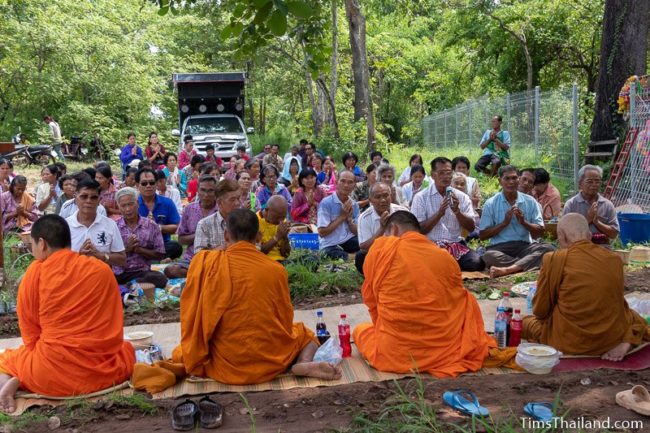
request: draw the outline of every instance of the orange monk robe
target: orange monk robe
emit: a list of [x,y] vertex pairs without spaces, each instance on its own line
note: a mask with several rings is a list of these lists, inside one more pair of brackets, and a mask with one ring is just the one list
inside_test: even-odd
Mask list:
[[27,270],[18,290],[17,311],[23,346],[0,354],[0,370],[18,378],[23,389],[49,396],[70,396],[90,393],[122,383],[130,377],[135,361],[134,351],[131,344],[123,340],[123,312],[119,289],[110,267],[96,259],[82,256],[68,249],[56,252],[43,261],[34,261]]
[[400,237],[384,237],[377,239],[368,253],[364,266],[365,281],[362,287],[363,299],[369,310],[373,324],[362,324],[353,329],[354,340],[360,351],[373,367],[381,371],[404,373],[414,369],[441,377],[452,377],[464,372],[479,370],[488,354],[488,349],[495,346],[495,341],[485,333],[483,320],[477,301],[463,286],[460,268],[452,256],[446,251],[436,246],[424,235],[414,232],[408,232]]
[[293,324],[293,309],[290,298],[287,272],[281,265],[260,252],[250,242],[237,242],[225,250],[201,251],[192,259],[185,287],[181,296],[181,343],[173,352],[173,362],[183,362],[187,374],[210,378],[228,384],[253,384],[268,381],[287,370],[308,343],[315,340],[314,334],[301,323]]
[[650,329],[644,319],[634,311],[630,310],[624,297],[624,276],[622,260],[615,254],[589,241],[580,241],[573,244],[569,248],[546,254],[543,259],[543,264],[538,278],[537,289],[533,302],[533,316],[524,317],[522,338],[549,345],[566,354],[600,356],[624,341],[634,345],[650,340]]

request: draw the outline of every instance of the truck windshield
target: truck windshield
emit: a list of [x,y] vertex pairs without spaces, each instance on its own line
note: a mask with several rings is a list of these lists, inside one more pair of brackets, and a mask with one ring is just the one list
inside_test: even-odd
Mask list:
[[185,130],[185,134],[194,135],[199,135],[213,133],[232,133],[237,134],[242,133],[242,128],[237,118],[231,117],[218,117],[214,118],[192,118],[188,119]]

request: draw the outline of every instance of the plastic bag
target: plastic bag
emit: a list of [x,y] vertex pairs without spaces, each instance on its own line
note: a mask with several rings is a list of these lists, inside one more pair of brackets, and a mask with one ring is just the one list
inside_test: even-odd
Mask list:
[[327,362],[336,365],[340,363],[342,359],[343,350],[341,347],[340,342],[337,335],[333,335],[322,345],[319,347],[314,356],[314,362]]
[[537,346],[552,349],[550,346],[528,343],[523,343],[518,346],[517,354],[515,358],[516,364],[523,368],[528,372],[534,374],[545,374],[550,373],[553,368],[560,362],[561,352],[557,351],[554,355],[546,356],[535,356],[525,353],[525,349]]
[[634,310],[642,316],[647,317],[645,316],[650,316],[650,300],[642,300],[635,297],[626,298],[630,309]]

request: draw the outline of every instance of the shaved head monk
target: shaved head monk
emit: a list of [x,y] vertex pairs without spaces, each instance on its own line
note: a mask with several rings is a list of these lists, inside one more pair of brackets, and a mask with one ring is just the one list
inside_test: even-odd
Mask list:
[[181,296],[181,343],[173,352],[173,362],[183,362],[186,373],[192,375],[211,378],[223,383],[240,385],[266,382],[289,369],[296,375],[333,379],[341,378],[340,367],[324,362],[312,362],[318,346],[314,334],[301,323],[293,323],[293,309],[290,298],[287,272],[281,265],[256,249],[255,243],[259,241],[259,225],[257,215],[248,209],[235,209],[228,215],[225,236],[226,250],[203,250],[196,254],[189,267],[187,282]]
[[109,266],[96,258],[80,255],[72,251],[70,230],[65,220],[58,215],[45,215],[34,223],[31,231],[33,255],[36,259],[28,268],[18,290],[17,311],[23,345],[14,350],[8,350],[0,355],[0,410],[10,413],[15,410],[14,395],[18,388],[49,396],[72,396],[91,393],[123,382],[130,377],[135,361],[134,350],[130,343],[123,341],[123,314],[119,288]]
[[622,262],[617,255],[591,242],[591,233],[587,220],[581,214],[569,213],[560,219],[557,229],[561,250],[545,255],[538,279],[537,289],[533,302],[533,316],[524,317],[522,338],[532,341],[550,345],[566,354],[600,356],[605,360],[621,361],[632,347],[638,345],[643,341],[650,341],[650,327],[640,315],[630,310],[624,297],[624,275]]
[[433,244],[426,236],[420,233],[420,226],[416,217],[407,211],[396,211],[386,221],[386,236],[376,239],[365,260],[364,267],[365,280],[361,290],[373,323],[362,323],[353,330],[354,340],[362,355],[376,370],[399,373],[406,373],[415,370],[429,373],[438,377],[454,377],[463,372],[479,370],[488,354],[488,349],[497,345],[486,333],[482,317],[477,301],[463,286],[460,268],[456,260],[446,251]]

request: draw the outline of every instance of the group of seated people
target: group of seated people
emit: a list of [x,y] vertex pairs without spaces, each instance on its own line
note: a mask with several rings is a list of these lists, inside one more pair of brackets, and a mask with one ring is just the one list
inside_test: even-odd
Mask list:
[[[31,231],[32,249],[37,260],[29,267],[19,289],[18,312],[23,346],[0,354],[0,410],[11,414],[16,408],[15,393],[19,389],[52,396],[68,396],[94,392],[130,379],[134,387],[156,393],[172,385],[187,375],[206,377],[228,384],[253,384],[268,381],[289,370],[296,375],[335,380],[343,375],[340,364],[313,361],[319,342],[303,323],[294,323],[286,269],[257,248],[261,234],[260,220],[250,209],[233,209],[223,222],[224,249],[199,251],[189,265],[186,286],[181,295],[180,341],[169,359],[152,365],[135,364],[134,347],[123,341],[120,293],[105,260],[71,252],[74,241],[69,223],[54,214],[37,219]],[[453,255],[429,241],[415,215],[405,210],[396,210],[383,223],[384,231],[369,251],[363,268],[366,276],[361,291],[372,322],[356,325],[352,335],[361,355],[377,370],[398,373],[421,372],[440,377],[452,377],[484,367],[502,365],[515,351],[497,350],[495,340],[486,333],[477,299],[463,287],[461,271]],[[566,354],[598,356],[610,361],[620,361],[632,348],[650,340],[650,327],[624,300],[623,263],[617,255],[592,242],[588,219],[578,213],[567,213],[557,225],[561,250],[545,254],[533,303],[533,316],[524,317],[523,339],[552,345]],[[353,173],[345,171],[341,177],[352,182]],[[127,193],[128,207],[136,207]],[[517,183],[513,176],[506,183],[513,186]]]

